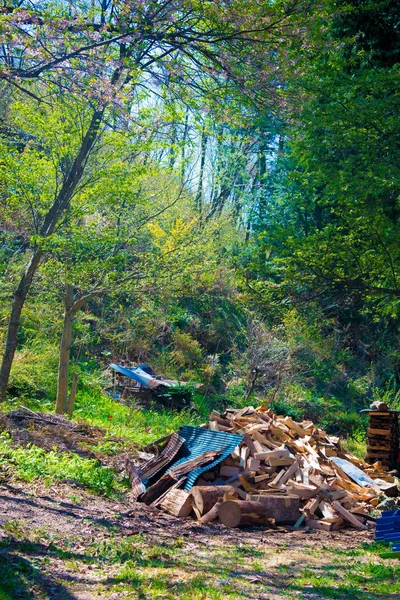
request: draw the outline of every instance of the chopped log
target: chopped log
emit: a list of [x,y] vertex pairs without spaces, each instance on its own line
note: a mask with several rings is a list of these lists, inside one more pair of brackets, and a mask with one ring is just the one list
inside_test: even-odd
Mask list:
[[251,455],[252,455],[253,457],[256,452],[257,451],[254,443],[252,439],[248,433],[246,433],[243,437],[243,442],[249,449]]
[[319,505],[319,508],[321,512],[325,519],[329,519],[330,520],[334,519],[337,520],[338,518],[336,514],[335,513],[334,509],[330,504],[325,501],[321,501]]
[[192,511],[192,501],[191,494],[186,491],[178,489],[168,491],[164,499],[160,504],[161,508],[170,514],[179,517],[188,517]]
[[279,484],[284,484],[295,474],[299,467],[299,464],[297,460],[286,470],[286,471],[283,476],[279,479]]
[[265,525],[269,523],[268,507],[258,502],[254,502],[241,500],[231,501],[221,503],[219,509],[219,519],[222,524],[228,527],[236,527],[246,525]]
[[273,518],[278,525],[280,523],[285,524],[294,524],[300,516],[299,503],[299,499],[298,497],[274,494],[264,496],[262,495],[253,495],[247,494],[247,500],[263,504],[267,509],[269,518]]
[[199,519],[199,523],[202,524],[206,524],[211,522],[217,518],[219,514],[219,510],[222,503],[222,501],[219,501],[204,515]]
[[241,449],[240,454],[240,467],[244,469],[246,466],[246,462],[248,457],[250,453],[249,449],[245,446],[244,445]]
[[380,411],[384,411],[384,412],[388,410],[388,406],[386,403],[379,401],[375,401],[371,403],[370,408],[373,410]]
[[249,458],[247,461],[247,469],[250,471],[258,471],[260,467],[260,461],[254,458]]
[[287,458],[290,456],[289,452],[285,449],[282,449],[278,450],[260,452],[257,452],[254,456],[255,459],[262,460],[276,459]]
[[194,503],[202,516],[209,512],[214,505],[220,500],[221,500],[226,493],[237,496],[235,488],[229,485],[216,485],[212,486],[194,486],[191,491]]
[[326,531],[331,532],[329,531],[334,531],[340,528],[340,523],[334,523],[323,520],[315,520],[311,519],[305,521],[305,526],[310,528],[313,529],[317,529]]
[[154,507],[158,507],[162,502],[167,494],[171,492],[173,490],[177,488],[181,488],[181,487],[186,480],[186,476],[183,476],[160,496],[153,501],[150,505],[150,506]]
[[291,417],[287,416],[284,420],[285,424],[292,430],[296,432],[299,436],[303,438],[307,436],[307,432],[299,425],[293,421]]
[[313,515],[318,507],[320,502],[320,500],[317,496],[317,498],[313,498],[309,500],[303,508],[303,510],[305,513]]
[[292,465],[295,461],[295,459],[291,457],[286,457],[284,458],[271,458],[267,460],[267,464],[270,466],[276,466],[274,467],[283,466],[288,466]]

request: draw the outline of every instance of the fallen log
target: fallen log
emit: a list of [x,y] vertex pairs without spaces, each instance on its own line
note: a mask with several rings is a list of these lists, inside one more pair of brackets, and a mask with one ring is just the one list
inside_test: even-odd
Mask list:
[[194,503],[199,511],[201,516],[209,512],[216,503],[222,499],[225,494],[237,495],[235,488],[229,485],[217,485],[213,486],[194,486],[191,491]]
[[227,501],[222,503],[219,508],[219,519],[222,524],[228,527],[236,527],[244,525],[263,525],[268,524],[270,520],[268,507],[258,502],[239,500],[236,501]]

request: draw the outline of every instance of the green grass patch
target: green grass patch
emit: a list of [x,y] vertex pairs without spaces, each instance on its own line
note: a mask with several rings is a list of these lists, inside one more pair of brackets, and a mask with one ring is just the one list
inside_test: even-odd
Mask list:
[[117,480],[116,473],[111,469],[101,465],[98,460],[85,458],[73,453],[52,451],[48,452],[43,449],[33,445],[14,448],[9,435],[3,434],[0,437],[0,471],[12,473],[21,480],[28,482],[41,479],[49,483],[54,481],[67,480],[78,483],[99,494],[111,496],[127,487],[123,482]]

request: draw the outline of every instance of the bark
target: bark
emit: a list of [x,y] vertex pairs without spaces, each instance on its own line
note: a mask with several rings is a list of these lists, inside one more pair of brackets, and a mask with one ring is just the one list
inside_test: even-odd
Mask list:
[[78,373],[74,372],[73,376],[70,394],[68,404],[67,412],[70,417],[73,413],[75,399],[77,390],[78,380]]
[[4,400],[8,384],[12,364],[16,348],[18,330],[23,306],[28,293],[35,273],[39,265],[42,254],[41,250],[36,249],[33,254],[26,268],[15,293],[8,325],[2,363],[0,371],[0,401]]
[[200,164],[199,181],[198,188],[195,200],[195,204],[196,210],[200,213],[202,212],[203,204],[202,200],[203,192],[203,185],[205,162],[207,142],[207,135],[205,132],[205,125],[203,125],[201,137],[200,150]]
[[62,414],[67,411],[68,403],[68,380],[70,356],[70,352],[72,340],[72,330],[73,314],[71,310],[73,303],[73,289],[71,285],[67,283],[66,287],[65,300],[65,311],[64,315],[63,328],[60,345],[57,389],[56,410],[56,414]]
[[[53,204],[46,215],[40,233],[41,237],[48,237],[53,233],[62,214],[66,210],[78,184],[82,177],[87,160],[97,138],[104,111],[104,107],[94,112],[90,123],[78,153],[62,186]],[[15,293],[10,315],[7,331],[2,363],[0,371],[0,400],[4,402],[17,343],[17,335],[23,307],[37,269],[38,269],[43,252],[40,248],[35,247],[31,258],[26,268]]]
[[202,516],[209,512],[218,501],[223,499],[224,494],[234,495],[236,493],[234,487],[227,485],[216,485],[212,486],[196,486],[192,488],[191,492],[196,506]]
[[221,523],[228,527],[236,527],[246,525],[264,525],[269,523],[269,512],[267,507],[260,503],[256,502],[238,500],[236,501],[227,501],[222,503],[219,509],[219,519]]

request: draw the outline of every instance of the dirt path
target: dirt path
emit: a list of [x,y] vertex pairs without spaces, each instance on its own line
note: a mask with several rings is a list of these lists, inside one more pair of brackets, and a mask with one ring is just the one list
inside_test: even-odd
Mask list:
[[[12,573],[12,581],[6,584],[3,592],[0,583],[0,600],[32,598],[54,600],[144,599],[177,597],[206,599],[245,598],[251,599],[300,598],[316,599],[330,597],[303,582],[303,569],[323,568],[332,561],[329,552],[349,554],[362,543],[371,542],[374,534],[348,530],[338,533],[260,530],[230,530],[218,525],[199,526],[191,519],[180,520],[126,499],[117,501],[90,495],[81,489],[65,484],[50,487],[15,483],[0,485],[0,562],[7,579]],[[359,595],[332,595],[332,598],[375,598],[369,592]],[[378,594],[376,598],[395,598],[393,595]],[[349,569],[352,564],[343,564],[343,569]],[[295,586],[293,577],[302,582]],[[328,558],[321,555],[326,548]]]

